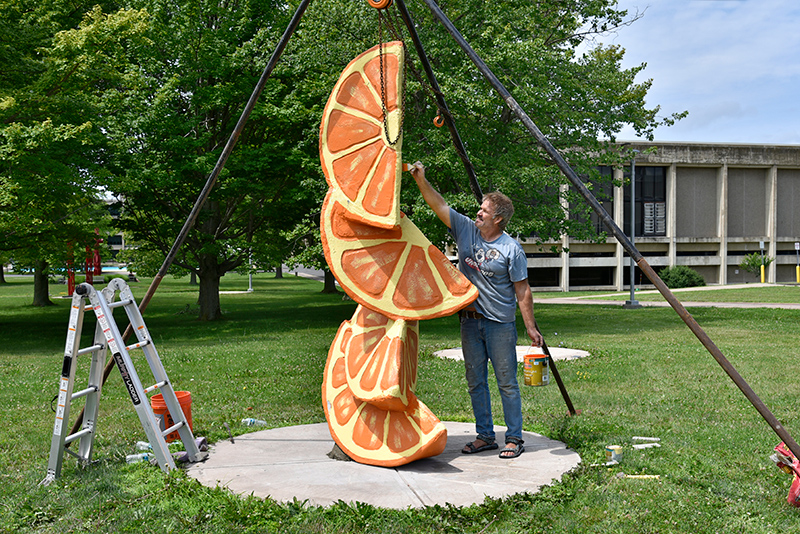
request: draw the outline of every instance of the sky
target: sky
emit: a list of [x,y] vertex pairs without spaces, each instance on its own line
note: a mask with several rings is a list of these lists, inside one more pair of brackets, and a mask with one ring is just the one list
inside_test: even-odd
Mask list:
[[[688,110],[689,115],[672,127],[660,127],[655,132],[655,141],[773,144],[800,144],[800,0],[618,0],[619,9],[628,9],[629,16],[638,12],[643,15],[638,21],[598,40],[604,44],[617,44],[625,48],[624,69],[646,62],[647,66],[635,81],[654,80],[646,100],[648,108],[661,106],[661,116]],[[637,139],[632,129],[624,129],[617,138],[624,141]]]

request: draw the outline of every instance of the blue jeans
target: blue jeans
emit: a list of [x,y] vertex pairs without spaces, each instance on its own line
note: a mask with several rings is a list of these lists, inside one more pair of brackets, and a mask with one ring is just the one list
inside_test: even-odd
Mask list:
[[517,380],[518,367],[516,353],[517,332],[515,322],[500,323],[483,318],[476,319],[461,317],[461,331],[462,349],[466,370],[466,377],[476,423],[478,438],[488,442],[493,442],[495,437],[488,380],[488,361],[492,363],[501,397],[506,428],[506,442],[509,438],[522,439],[522,418],[520,389]]

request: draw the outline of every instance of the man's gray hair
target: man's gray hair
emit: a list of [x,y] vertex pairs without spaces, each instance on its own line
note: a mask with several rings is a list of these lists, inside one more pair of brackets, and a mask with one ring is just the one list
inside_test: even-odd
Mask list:
[[504,231],[514,212],[513,204],[510,198],[504,194],[496,191],[485,194],[483,197],[483,201],[489,201],[493,205],[495,217],[499,217],[502,219],[498,224],[499,228]]

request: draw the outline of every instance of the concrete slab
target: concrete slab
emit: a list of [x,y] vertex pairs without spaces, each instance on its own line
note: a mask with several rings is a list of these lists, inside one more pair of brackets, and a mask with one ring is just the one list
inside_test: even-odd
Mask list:
[[[577,349],[572,349],[561,347],[548,347],[551,355],[555,361],[570,360],[590,356],[589,352]],[[458,347],[457,348],[441,350],[433,353],[438,357],[460,360],[463,360],[462,348]],[[523,362],[524,357],[528,352],[531,346],[517,346],[516,349],[518,362]]]
[[[468,455],[462,454],[460,449],[475,436],[474,423],[444,422],[449,432],[446,450],[440,455],[395,468],[368,466],[354,462],[333,460],[327,456],[334,444],[326,423],[269,429],[234,437],[234,443],[225,440],[212,446],[207,461],[189,467],[186,473],[205,485],[226,487],[236,493],[272,498],[281,502],[297,499],[313,505],[328,506],[338,501],[367,503],[375,506],[398,509],[450,504],[460,507],[482,502],[486,496],[497,498],[525,492],[536,492],[543,486],[558,480],[581,462],[579,455],[559,442],[531,432],[524,432],[525,451],[520,457],[510,460],[499,458],[497,450]],[[496,427],[498,443],[504,442],[504,427]]]

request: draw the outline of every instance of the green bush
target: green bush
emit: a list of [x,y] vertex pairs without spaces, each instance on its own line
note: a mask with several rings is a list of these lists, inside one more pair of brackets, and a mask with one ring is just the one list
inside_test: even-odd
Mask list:
[[663,269],[660,273],[661,278],[670,289],[701,286],[705,286],[706,284],[702,276],[694,270],[686,266],[678,265],[673,267]]
[[763,256],[759,253],[754,252],[745,256],[739,267],[749,273],[760,277],[761,268],[762,264],[765,267],[769,266],[774,259],[768,256]]

